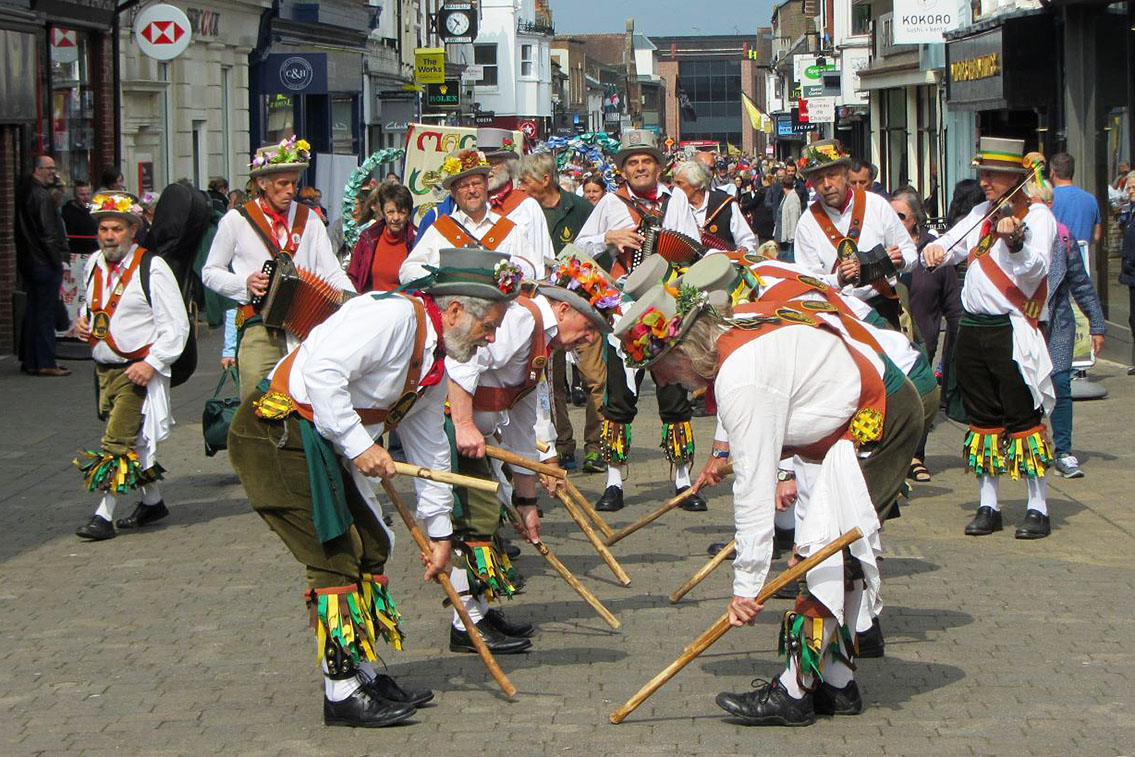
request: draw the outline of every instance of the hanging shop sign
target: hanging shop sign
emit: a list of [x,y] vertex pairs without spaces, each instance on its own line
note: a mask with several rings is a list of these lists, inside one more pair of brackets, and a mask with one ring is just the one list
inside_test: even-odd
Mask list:
[[147,7],[139,13],[134,22],[135,40],[142,52],[151,58],[162,61],[171,60],[177,57],[187,49],[192,38],[190,21],[185,13],[175,6],[166,4],[156,4]]
[[893,39],[895,44],[931,44],[944,42],[944,33],[956,29],[961,23],[957,0],[894,0],[893,19]]
[[429,84],[441,84],[445,82],[445,48],[416,48],[415,53],[415,82],[420,85]]
[[267,55],[260,69],[263,94],[274,95],[322,95],[328,93],[328,69],[326,53],[280,53]]

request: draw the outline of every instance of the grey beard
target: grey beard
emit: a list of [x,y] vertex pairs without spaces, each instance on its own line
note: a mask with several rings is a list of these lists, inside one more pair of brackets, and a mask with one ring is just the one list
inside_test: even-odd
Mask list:
[[487,188],[490,193],[494,193],[511,183],[511,178],[507,172],[500,173],[494,172],[489,175],[488,179]]
[[104,259],[110,262],[117,262],[123,259],[129,250],[129,245],[112,245],[110,246],[102,246],[101,250],[104,255]]
[[446,329],[443,336],[447,355],[460,363],[468,362],[474,356],[479,345],[470,337],[474,321],[466,314],[459,323]]

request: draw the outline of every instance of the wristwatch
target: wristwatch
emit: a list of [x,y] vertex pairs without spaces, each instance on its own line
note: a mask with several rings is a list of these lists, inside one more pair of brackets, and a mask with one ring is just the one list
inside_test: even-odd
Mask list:
[[777,474],[777,481],[780,482],[795,480],[796,476],[794,472],[781,469],[778,469]]
[[722,449],[713,448],[711,451],[711,456],[715,459],[728,459],[730,456],[730,450],[726,449],[722,450]]

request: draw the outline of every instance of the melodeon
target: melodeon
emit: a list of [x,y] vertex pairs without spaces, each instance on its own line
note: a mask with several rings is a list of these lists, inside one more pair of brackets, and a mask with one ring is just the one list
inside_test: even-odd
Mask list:
[[276,257],[265,262],[262,270],[270,279],[265,295],[252,298],[251,304],[258,310],[265,326],[287,329],[301,339],[305,339],[315,327],[332,315],[349,299],[357,295],[353,292],[341,290],[312,273],[295,265],[290,255],[280,252]]
[[658,254],[671,263],[684,266],[692,265],[706,253],[706,247],[698,241],[677,231],[662,228],[662,221],[658,216],[644,215],[638,230],[644,239],[641,249],[634,253],[632,269],[651,255]]

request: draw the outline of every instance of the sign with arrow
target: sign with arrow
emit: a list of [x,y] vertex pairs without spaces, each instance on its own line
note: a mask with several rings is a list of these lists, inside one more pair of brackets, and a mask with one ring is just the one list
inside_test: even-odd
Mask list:
[[185,51],[191,40],[191,26],[188,18],[184,12],[175,6],[166,4],[157,4],[148,7],[138,14],[134,25],[136,42],[144,54],[157,60],[172,60]]
[[425,105],[432,108],[453,109],[459,108],[461,104],[461,83],[458,78],[446,79],[442,84],[425,84]]

